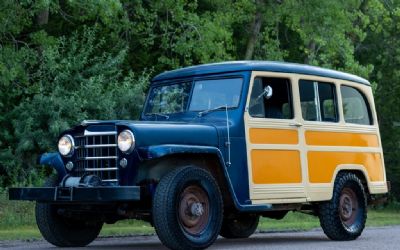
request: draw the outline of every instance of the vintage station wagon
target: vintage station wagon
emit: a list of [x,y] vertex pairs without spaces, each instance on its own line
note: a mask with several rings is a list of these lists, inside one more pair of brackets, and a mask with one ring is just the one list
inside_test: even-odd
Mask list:
[[256,231],[260,216],[281,219],[290,211],[298,211],[317,216],[326,235],[333,240],[354,240],[363,232],[367,216],[367,205],[380,195],[388,192],[380,136],[371,87],[367,80],[350,74],[311,66],[278,62],[240,61],[195,66],[162,73],[154,78],[139,121],[116,120],[108,121],[87,121],[61,134],[58,143],[59,152],[43,154],[39,159],[40,165],[51,165],[58,174],[50,178],[42,188],[10,188],[9,197],[14,200],[36,200],[36,220],[43,237],[56,246],[85,246],[96,238],[104,223],[112,223],[124,219],[139,219],[151,222],[163,244],[172,249],[203,249],[211,245],[219,235],[228,238],[246,238]]

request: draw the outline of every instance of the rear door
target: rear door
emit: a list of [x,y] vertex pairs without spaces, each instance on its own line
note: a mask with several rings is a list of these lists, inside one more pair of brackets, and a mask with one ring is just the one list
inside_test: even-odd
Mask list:
[[[379,138],[379,131],[369,105],[373,100],[368,100],[367,96],[372,97],[371,90],[369,86],[326,78],[302,76],[299,81],[300,104],[302,111],[305,146],[308,169],[307,170],[309,183],[307,187],[307,196],[310,201],[331,200],[335,177],[340,170],[355,170],[363,172],[367,180],[375,182],[378,188],[384,186],[384,169],[382,151]],[[369,182],[370,191],[372,186]]]

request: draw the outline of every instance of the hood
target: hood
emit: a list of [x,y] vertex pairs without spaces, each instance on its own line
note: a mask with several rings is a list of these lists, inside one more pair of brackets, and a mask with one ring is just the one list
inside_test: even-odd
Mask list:
[[74,129],[80,130],[78,127],[82,129],[90,128],[90,130],[95,129],[95,127],[116,127],[117,131],[120,132],[125,129],[130,129],[134,134],[137,147],[143,147],[155,145],[170,144],[192,145],[213,146],[218,146],[218,133],[215,126],[208,124],[198,124],[183,122],[150,121],[135,121],[123,120],[103,121],[99,121],[85,121],[79,126]]

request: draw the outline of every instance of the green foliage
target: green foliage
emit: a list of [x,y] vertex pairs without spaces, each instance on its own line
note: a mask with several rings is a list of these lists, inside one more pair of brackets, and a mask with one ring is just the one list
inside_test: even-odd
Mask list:
[[241,60],[248,56],[252,59],[299,62],[347,71],[371,79],[375,91],[388,177],[392,182],[395,196],[400,197],[400,129],[399,125],[400,109],[399,67],[400,61],[400,1],[362,0],[340,0],[336,1],[300,0],[226,0],[216,1],[158,0],[150,1],[134,0],[76,0],[62,1],[2,0],[0,4],[0,128],[0,185],[33,184],[48,170],[35,167],[35,158],[39,152],[55,149],[55,143],[60,132],[86,119],[134,119],[138,117],[149,80],[155,73],[189,65],[227,60]]
[[0,132],[0,184],[4,185],[19,184],[34,184],[46,170],[35,167],[35,160],[39,153],[55,149],[55,143],[59,134],[63,131],[87,119],[114,119],[118,118],[131,119],[138,116],[144,99],[144,91],[148,84],[150,73],[146,71],[136,74],[130,70],[123,67],[127,53],[126,43],[121,42],[114,44],[112,48],[108,47],[105,39],[100,35],[101,29],[98,24],[72,32],[70,36],[51,37],[44,31],[35,32],[31,36],[31,42],[40,44],[40,49],[32,49],[27,46],[18,49],[6,43],[0,53],[1,63],[1,100],[0,105],[3,111],[0,117],[0,122],[4,130]]
[[369,25],[365,28],[366,38],[361,44],[356,52],[356,59],[367,63],[374,64],[374,70],[370,75],[371,81],[375,82],[375,98],[384,152],[387,174],[387,178],[391,181],[392,191],[392,195],[398,199],[400,198],[400,123],[400,86],[399,82],[400,72],[400,1],[386,1],[370,0],[365,11],[366,17],[369,21]]

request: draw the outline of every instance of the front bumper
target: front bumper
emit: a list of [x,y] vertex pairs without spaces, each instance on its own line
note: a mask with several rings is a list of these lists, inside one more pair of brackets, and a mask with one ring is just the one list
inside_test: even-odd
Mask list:
[[98,202],[102,203],[107,202],[132,201],[136,201],[140,200],[141,188],[138,186],[120,186],[118,187],[43,187],[21,188],[9,188],[9,200],[23,200],[47,202],[76,202],[87,203]]

